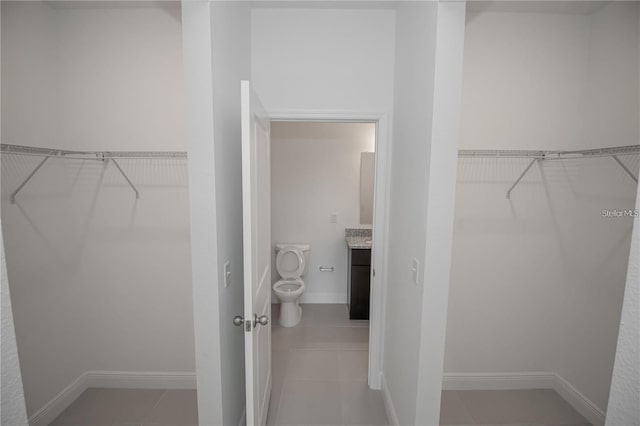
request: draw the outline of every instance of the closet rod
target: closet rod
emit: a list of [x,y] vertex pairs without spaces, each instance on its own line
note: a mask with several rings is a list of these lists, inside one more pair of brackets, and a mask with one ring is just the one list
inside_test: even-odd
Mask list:
[[640,145],[631,145],[627,146],[623,146],[604,148],[581,150],[566,150],[562,151],[558,150],[458,150],[458,156],[467,158],[474,157],[501,158],[537,158],[546,160],[555,159],[569,159],[589,157],[591,158],[618,155],[628,155],[640,153]]
[[[130,158],[134,159],[155,158],[187,158],[187,153],[183,151],[83,151],[46,148],[7,144],[0,144],[0,151],[7,154],[26,155],[57,157],[71,159],[86,159],[103,160],[107,158]],[[86,158],[80,156],[87,156]]]
[[187,158],[187,153],[178,151],[160,151],[156,152],[150,151],[84,151],[64,150],[17,145],[5,144],[0,144],[0,152],[7,154],[34,156],[40,156],[44,157],[43,159],[10,196],[10,201],[13,205],[16,200],[16,196],[50,158],[76,159],[79,160],[94,160],[106,162],[112,162],[134,192],[137,200],[141,197],[138,190],[116,160],[117,159],[162,159],[183,158]]
[[458,156],[462,158],[523,158],[532,159],[526,167],[506,193],[506,198],[510,199],[511,193],[530,169],[536,162],[548,160],[576,159],[587,158],[611,157],[637,185],[638,178],[619,158],[620,155],[640,154],[640,145],[630,145],[628,146],[623,146],[604,148],[581,150],[553,151],[513,150],[459,150]]

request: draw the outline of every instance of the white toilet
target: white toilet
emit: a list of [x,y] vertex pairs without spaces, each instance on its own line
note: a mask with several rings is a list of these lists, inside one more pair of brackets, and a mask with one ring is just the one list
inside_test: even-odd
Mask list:
[[276,244],[276,268],[279,274],[282,279],[276,282],[273,286],[273,290],[280,301],[280,325],[284,327],[292,327],[297,325],[301,318],[301,308],[298,301],[305,288],[304,281],[301,279],[308,270],[310,246],[307,244]]

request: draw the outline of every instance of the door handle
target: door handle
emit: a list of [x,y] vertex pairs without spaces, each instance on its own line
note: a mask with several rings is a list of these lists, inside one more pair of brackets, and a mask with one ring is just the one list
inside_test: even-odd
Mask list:
[[[254,329],[258,324],[263,325],[267,325],[270,320],[266,315],[259,316],[256,314],[254,314],[253,327]],[[242,326],[245,322],[244,317],[238,315],[233,318],[233,324],[236,326]],[[247,322],[247,331],[251,331],[251,322]]]
[[258,324],[262,325],[266,325],[269,323],[269,319],[266,315],[258,316],[258,314],[254,314],[254,318],[253,325],[254,329]]

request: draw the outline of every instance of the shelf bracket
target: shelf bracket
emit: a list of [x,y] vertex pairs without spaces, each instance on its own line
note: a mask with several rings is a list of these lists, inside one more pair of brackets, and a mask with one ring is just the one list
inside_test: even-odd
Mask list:
[[133,184],[126,174],[114,158],[110,158],[110,159],[122,175],[127,182],[131,187],[135,193],[137,199],[141,198],[140,197],[139,192],[137,189]]
[[514,184],[510,187],[506,194],[506,198],[509,199],[512,191],[522,179],[533,165],[533,164],[540,159],[537,158],[533,159],[521,174],[517,179]]
[[638,179],[629,169],[618,157],[617,155],[612,155],[612,157],[619,165],[629,176],[635,183],[638,183]]
[[51,156],[45,156],[43,159],[27,177],[12,194],[11,193],[10,200],[11,204],[15,204],[16,200],[15,199],[16,196],[23,188],[33,177],[45,163],[50,157]]

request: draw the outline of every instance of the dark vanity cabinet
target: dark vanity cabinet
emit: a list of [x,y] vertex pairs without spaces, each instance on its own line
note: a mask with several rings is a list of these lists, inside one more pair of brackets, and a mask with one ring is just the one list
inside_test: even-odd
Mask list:
[[350,320],[369,320],[370,291],[371,249],[357,249],[353,248],[349,250],[349,297],[348,299]]

